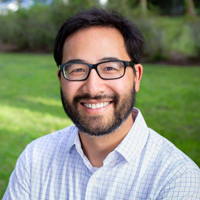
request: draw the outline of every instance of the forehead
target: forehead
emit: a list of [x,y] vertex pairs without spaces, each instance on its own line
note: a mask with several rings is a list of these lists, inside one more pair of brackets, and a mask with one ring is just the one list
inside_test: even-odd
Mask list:
[[[63,48],[63,62],[70,59],[83,59],[80,57],[85,57],[85,61],[89,57],[93,57],[97,59],[101,57],[108,56],[113,57],[111,56],[119,57],[123,55],[121,54],[125,54],[128,55],[126,49],[123,36],[122,35],[116,28],[108,27],[89,27],[91,28],[86,28],[78,31],[71,35],[65,40]],[[126,56],[126,59],[130,58]]]
[[70,35],[66,38],[65,42],[68,42],[75,39],[81,39],[88,35],[92,37],[96,37],[96,38],[100,36],[102,38],[106,35],[107,37],[111,36],[110,39],[117,37],[123,40],[123,37],[119,30],[113,27],[94,26],[93,27],[89,27],[81,29]]

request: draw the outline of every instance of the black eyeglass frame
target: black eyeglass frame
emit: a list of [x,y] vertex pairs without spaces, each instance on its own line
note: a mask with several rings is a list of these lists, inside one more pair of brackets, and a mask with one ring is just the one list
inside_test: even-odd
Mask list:
[[[125,75],[126,69],[128,66],[132,67],[134,71],[135,74],[136,72],[136,70],[134,66],[135,63],[131,61],[115,60],[108,60],[110,61],[105,61],[94,64],[90,64],[82,62],[69,62],[61,64],[57,67],[59,67],[59,71],[62,71],[63,75],[64,78],[69,81],[85,81],[89,76],[92,69],[95,69],[99,77],[104,80],[113,80],[122,78]],[[104,63],[108,63],[109,62],[122,62],[124,66],[124,72],[122,76],[115,78],[105,78],[101,77],[101,76],[98,71],[97,67],[99,67],[97,66]],[[83,64],[88,66],[89,67],[89,71],[87,76],[86,77],[86,78],[78,80],[73,80],[69,79],[65,76],[64,69],[65,66],[69,64]]]

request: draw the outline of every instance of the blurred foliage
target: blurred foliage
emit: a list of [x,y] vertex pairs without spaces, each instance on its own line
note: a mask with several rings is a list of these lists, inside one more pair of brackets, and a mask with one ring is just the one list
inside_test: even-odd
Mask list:
[[[160,0],[146,0],[148,8],[148,9],[152,9],[153,8],[159,11],[159,14],[164,15],[174,15],[172,16],[184,15],[187,11],[187,7],[188,5],[187,0],[166,0],[162,1]],[[126,0],[129,7],[133,8],[137,7],[140,3],[141,0]],[[192,0],[197,13],[199,13],[200,15],[200,1],[198,0]]]
[[0,44],[5,44],[16,45],[19,49],[24,50],[28,50],[33,51],[37,50],[44,51],[52,51],[53,47],[54,39],[56,35],[58,30],[64,21],[69,17],[80,12],[88,9],[94,7],[99,7],[98,1],[94,1],[86,0],[83,5],[82,0],[71,1],[67,4],[62,1],[55,0],[51,6],[41,5],[37,4],[28,10],[21,8],[15,13],[10,12],[8,15],[0,15]]
[[187,18],[186,20],[188,27],[189,25],[190,30],[190,34],[191,42],[194,47],[194,48],[196,55],[194,56],[200,57],[200,19],[198,18]]
[[151,61],[169,60],[172,54],[186,56],[198,57],[200,54],[200,19],[198,16],[192,18],[187,16],[183,17],[175,18],[160,16],[158,9],[154,6],[144,15],[136,0],[131,1],[129,0],[109,0],[106,5],[100,5],[98,0],[85,0],[83,5],[82,0],[70,1],[67,4],[60,0],[55,0],[50,6],[38,5],[31,7],[29,10],[21,9],[14,13],[10,13],[7,15],[0,15],[0,49],[2,44],[10,45],[14,45],[20,50],[30,51],[53,52],[54,40],[58,30],[64,21],[69,17],[79,12],[95,7],[101,7],[110,10],[114,10],[123,15],[124,15],[136,24],[143,34],[146,40],[145,51],[144,53],[147,59]]

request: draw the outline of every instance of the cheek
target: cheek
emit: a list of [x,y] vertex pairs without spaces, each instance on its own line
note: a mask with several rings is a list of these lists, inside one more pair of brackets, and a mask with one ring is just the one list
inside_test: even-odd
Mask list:
[[134,76],[132,68],[131,70],[127,70],[125,75],[121,79],[117,79],[115,83],[113,84],[113,88],[117,89],[115,90],[119,92],[119,94],[123,94],[128,92],[126,91],[129,91],[133,89],[134,83]]
[[132,81],[130,80],[121,80],[119,79],[109,84],[109,88],[115,93],[118,94],[119,97],[126,98],[123,96],[128,95],[128,92],[129,94],[131,90],[132,92],[133,86],[133,79]]
[[75,96],[76,96],[80,88],[80,85],[74,82],[72,82],[65,80],[61,80],[61,87],[63,92],[69,101],[72,101],[74,97]]

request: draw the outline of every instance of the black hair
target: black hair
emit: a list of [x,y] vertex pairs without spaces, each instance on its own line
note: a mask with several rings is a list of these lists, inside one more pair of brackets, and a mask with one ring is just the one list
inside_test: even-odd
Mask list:
[[115,12],[108,12],[102,9],[93,8],[93,9],[83,12],[82,12],[67,19],[63,24],[57,34],[55,41],[54,54],[54,58],[58,67],[62,62],[63,50],[63,46],[66,39],[68,37],[78,31],[82,29],[91,27],[95,26],[106,27],[111,27],[115,28],[120,31],[124,39],[126,48],[129,56],[131,59],[135,64],[140,63],[141,55],[142,57],[144,43],[144,39],[141,33],[134,23],[128,20],[122,16],[121,16]]

